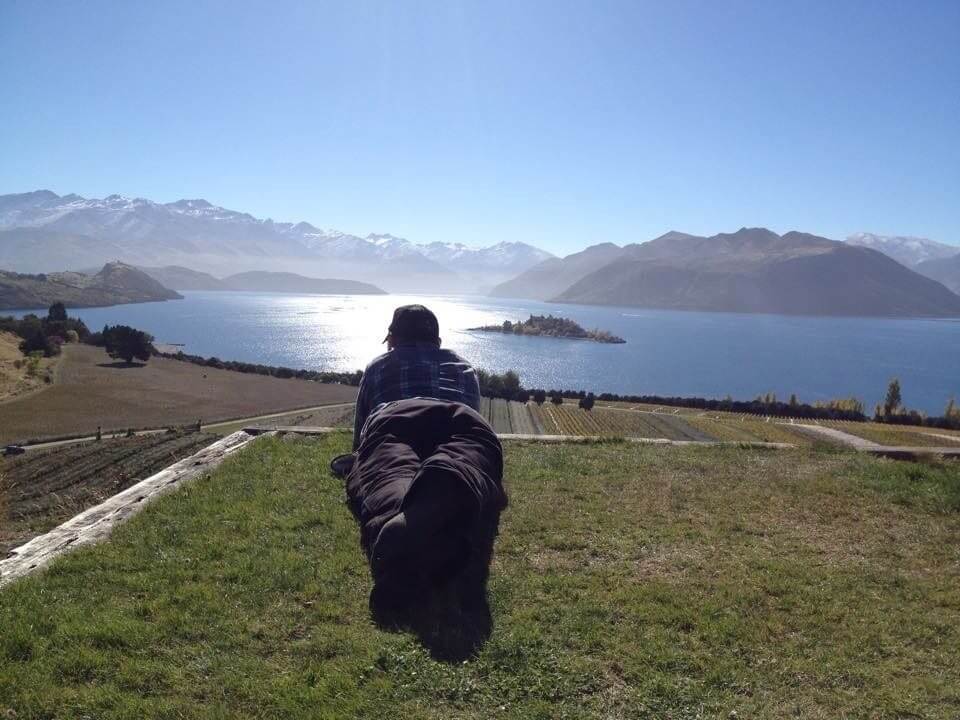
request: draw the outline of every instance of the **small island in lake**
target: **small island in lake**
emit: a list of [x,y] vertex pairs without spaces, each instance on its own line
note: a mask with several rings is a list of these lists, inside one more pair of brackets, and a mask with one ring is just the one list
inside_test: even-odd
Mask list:
[[502,325],[494,325],[471,328],[469,330],[520,335],[590,340],[603,343],[622,344],[627,341],[604,330],[586,330],[572,320],[553,316],[539,316],[531,315],[528,320],[512,322],[508,320],[504,321]]

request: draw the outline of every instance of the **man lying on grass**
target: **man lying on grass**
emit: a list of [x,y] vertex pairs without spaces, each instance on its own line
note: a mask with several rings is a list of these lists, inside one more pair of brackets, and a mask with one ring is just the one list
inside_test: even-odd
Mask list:
[[435,315],[423,305],[397,307],[385,341],[389,351],[372,361],[364,373],[357,400],[353,455],[341,467],[347,471],[347,492],[352,510],[361,525],[361,543],[367,555],[375,584],[371,599],[375,612],[402,611],[418,604],[439,588],[456,587],[462,604],[480,601],[485,594],[486,571],[499,516],[507,501],[502,485],[502,448],[494,432],[479,413],[479,385],[473,367],[455,353],[440,347],[439,327]]

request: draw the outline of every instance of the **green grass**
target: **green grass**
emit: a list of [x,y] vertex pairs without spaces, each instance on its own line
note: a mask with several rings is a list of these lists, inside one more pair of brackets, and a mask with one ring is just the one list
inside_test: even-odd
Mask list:
[[503,516],[490,583],[494,632],[475,658],[458,664],[435,661],[413,635],[381,631],[370,620],[367,604],[370,581],[340,483],[327,473],[327,460],[350,443],[346,435],[311,441],[261,439],[206,480],[165,497],[118,530],[110,542],[70,554],[45,573],[0,590],[0,717],[35,718],[208,717],[727,718],[734,709],[740,718],[956,718],[960,711],[960,464],[906,464],[840,451],[644,447],[615,441],[584,446],[510,444],[506,476],[512,504]]

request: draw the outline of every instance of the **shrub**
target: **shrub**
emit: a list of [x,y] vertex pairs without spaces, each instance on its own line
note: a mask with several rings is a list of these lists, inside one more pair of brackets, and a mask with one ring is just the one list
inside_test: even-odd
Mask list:
[[37,350],[30,353],[26,360],[26,373],[28,377],[34,377],[38,374],[40,361],[43,356],[41,351]]
[[59,344],[45,334],[41,329],[37,329],[19,345],[19,349],[23,354],[28,355],[38,352],[47,357],[52,357],[60,353],[60,349]]

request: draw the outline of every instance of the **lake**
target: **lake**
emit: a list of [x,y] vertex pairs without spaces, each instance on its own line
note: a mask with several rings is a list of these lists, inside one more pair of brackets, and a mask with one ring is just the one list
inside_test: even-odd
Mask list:
[[[524,386],[648,394],[750,399],[771,390],[784,400],[794,393],[805,402],[855,394],[871,409],[882,399],[889,379],[899,376],[906,406],[941,415],[950,395],[960,396],[960,321],[913,319],[836,318],[669,311],[571,305],[477,297],[425,296],[330,296],[257,293],[185,292],[185,300],[73,310],[92,329],[121,322],[148,331],[161,342],[185,344],[186,353],[297,368],[344,371],[357,370],[386,348],[381,344],[395,306],[420,301],[438,314],[443,342],[479,367],[493,371],[518,370]],[[530,313],[568,316],[587,328],[605,329],[626,339],[625,345],[471,332],[470,327],[526,318]]]

